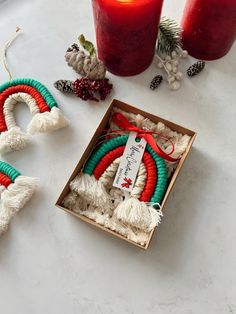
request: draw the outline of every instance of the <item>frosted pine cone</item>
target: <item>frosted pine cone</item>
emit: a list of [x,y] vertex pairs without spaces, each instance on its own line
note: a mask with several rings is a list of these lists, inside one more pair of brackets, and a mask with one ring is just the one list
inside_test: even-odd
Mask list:
[[75,51],[79,51],[80,50],[78,45],[75,43],[73,44],[72,45],[72,46],[67,49],[67,52]]
[[85,53],[84,52],[79,50],[79,48],[77,44],[74,44],[70,47],[69,47],[65,55],[65,59],[69,66],[73,68],[76,72],[82,76],[86,76],[86,74],[84,70],[83,71],[84,60],[86,57]]
[[98,60],[97,57],[87,57],[86,59],[85,57],[83,69],[86,74],[86,77],[92,80],[100,80],[105,78],[106,73],[106,69],[102,61]]
[[160,75],[156,75],[158,76],[155,76],[152,80],[150,84],[150,89],[155,90],[161,83],[163,79],[164,78]]
[[205,62],[203,61],[201,61],[199,60],[188,68],[187,73],[189,77],[192,77],[198,74],[203,70],[205,66]]
[[79,45],[73,44],[67,51],[65,55],[65,59],[69,66],[70,66],[80,75],[92,80],[98,80],[103,79],[105,78],[106,70],[104,65],[103,62],[98,60],[96,56],[90,57],[92,56],[86,55],[84,51],[80,51],[80,50],[78,46]]
[[63,92],[74,93],[73,81],[67,80],[58,80],[54,83],[54,87],[60,91]]

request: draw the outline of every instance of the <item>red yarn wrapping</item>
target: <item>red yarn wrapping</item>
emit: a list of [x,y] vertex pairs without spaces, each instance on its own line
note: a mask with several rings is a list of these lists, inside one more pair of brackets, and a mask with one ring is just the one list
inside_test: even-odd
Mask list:
[[4,115],[3,110],[5,100],[11,95],[17,93],[21,92],[26,93],[32,96],[36,102],[38,106],[41,113],[48,111],[50,111],[50,108],[42,96],[35,88],[25,85],[16,85],[18,86],[13,86],[8,88],[1,93],[0,96],[0,132],[6,131],[7,130],[7,126],[6,124]]
[[[157,171],[155,162],[150,154],[146,151],[145,150],[143,157],[142,161],[143,161],[146,169],[147,175],[147,176],[144,189],[139,199],[141,201],[146,202],[150,201],[151,198],[155,190],[156,185],[157,181]],[[101,177],[104,172],[116,158],[118,158],[122,156],[124,152],[125,146],[120,146],[111,151],[104,156],[97,165],[93,172],[94,175],[97,181]]]
[[104,172],[115,159],[120,157],[122,156],[124,152],[125,146],[120,146],[112,150],[103,157],[97,165],[93,172],[94,175],[97,180],[99,180],[99,179]]
[[143,156],[143,161],[146,167],[147,176],[146,181],[146,183],[139,200],[145,202],[149,202],[155,190],[157,179],[157,170],[155,162],[152,157],[149,153],[145,152]]
[[7,188],[12,182],[10,178],[6,175],[4,173],[0,173],[0,185],[3,185]]

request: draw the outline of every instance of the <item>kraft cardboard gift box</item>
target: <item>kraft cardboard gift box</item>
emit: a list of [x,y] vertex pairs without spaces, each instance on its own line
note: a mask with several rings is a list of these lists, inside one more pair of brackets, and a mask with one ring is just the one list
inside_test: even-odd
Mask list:
[[169,121],[162,118],[146,112],[139,109],[133,106],[127,104],[121,101],[114,99],[111,103],[102,120],[82,156],[64,188],[56,203],[57,207],[71,214],[85,222],[107,232],[107,233],[115,236],[141,248],[146,250],[149,246],[153,235],[155,231],[158,227],[152,230],[149,236],[148,241],[145,246],[143,246],[130,240],[114,231],[110,230],[90,219],[73,211],[68,209],[63,206],[63,201],[66,196],[70,191],[70,183],[78,174],[83,167],[85,163],[101,135],[104,134],[104,130],[108,128],[110,118],[113,107],[116,107],[127,112],[141,115],[155,123],[161,122],[163,123],[172,130],[182,134],[186,134],[190,136],[190,140],[187,148],[185,152],[182,156],[174,172],[171,177],[163,199],[161,205],[162,212],[164,210],[164,206],[177,178],[180,171],[188,155],[196,136],[195,132]]

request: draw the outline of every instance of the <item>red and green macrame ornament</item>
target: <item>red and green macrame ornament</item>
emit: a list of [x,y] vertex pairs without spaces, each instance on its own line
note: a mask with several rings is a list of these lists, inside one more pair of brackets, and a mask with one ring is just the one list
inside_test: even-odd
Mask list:
[[23,149],[27,145],[28,139],[28,134],[21,131],[19,127],[16,124],[13,112],[15,105],[20,102],[26,103],[32,115],[32,118],[27,129],[28,133],[32,134],[53,131],[65,127],[68,123],[58,106],[55,100],[47,88],[39,82],[30,78],[21,78],[13,79],[7,65],[6,56],[6,52],[9,47],[16,37],[20,29],[17,29],[16,33],[12,40],[7,43],[5,47],[4,62],[5,68],[9,75],[9,81],[0,85],[0,153],[6,153],[11,151]]
[[[117,208],[115,208],[114,213],[117,218],[124,222],[146,231],[152,230],[160,221],[161,213],[159,210],[161,202],[167,186],[167,172],[165,160],[161,157],[147,144],[142,161],[146,169],[147,176],[143,190],[139,199],[130,197],[119,204]],[[73,181],[72,180],[71,188],[93,205],[102,208],[111,209],[113,205],[109,194],[105,187],[99,179],[106,170],[112,163],[115,160],[123,155],[126,143],[128,139],[127,135],[114,137],[102,144],[99,148],[95,150],[89,158],[84,167],[81,174]]]
[[37,178],[22,176],[18,171],[8,164],[6,162],[0,161],[0,192],[1,196],[0,211],[0,236],[5,232],[6,232],[9,224],[14,215],[29,201],[36,189],[38,180]]
[[[162,214],[161,209],[161,205],[167,186],[167,170],[165,160],[172,162],[177,162],[179,158],[170,157],[174,150],[174,146],[170,139],[163,137],[159,134],[148,130],[141,129],[130,123],[124,115],[120,113],[114,113],[111,118],[119,128],[119,130],[113,130],[109,132],[115,137],[106,141],[93,151],[81,172],[71,183],[71,190],[75,192],[93,206],[102,209],[118,219],[124,223],[135,227],[147,232],[151,230],[160,223]],[[142,165],[144,165],[146,172],[146,179],[142,175],[142,180],[145,180],[144,184],[141,184],[142,189],[141,193],[137,193],[126,195],[125,199],[114,209],[114,202],[103,183],[102,176],[106,173],[115,173],[109,168],[123,155],[128,138],[128,135],[124,135],[114,136],[122,132],[136,132],[138,137],[143,138],[147,142],[142,160]],[[158,135],[172,144],[172,148],[171,152],[167,153],[158,146],[152,134]],[[130,184],[127,178],[126,183]]]
[[[147,173],[147,177],[145,187],[139,201],[150,202],[154,204],[161,203],[163,195],[164,194],[167,180],[167,176],[166,165],[164,159],[157,155],[149,145],[147,144],[145,152],[142,160],[146,168]],[[82,172],[89,175],[94,175],[95,179],[98,180],[104,172],[115,159],[121,157],[123,154],[125,149],[125,145],[128,139],[128,135],[124,135],[113,138],[105,143],[95,152],[92,155],[87,162]]]

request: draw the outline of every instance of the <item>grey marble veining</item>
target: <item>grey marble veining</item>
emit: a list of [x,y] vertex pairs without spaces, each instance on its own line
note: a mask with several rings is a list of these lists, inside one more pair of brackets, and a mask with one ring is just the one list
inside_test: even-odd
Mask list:
[[[204,72],[191,80],[186,78],[181,89],[176,92],[170,92],[164,83],[155,93],[148,89],[149,81],[158,71],[154,64],[142,74],[131,78],[122,78],[108,75],[115,87],[110,99],[103,103],[82,103],[79,99],[63,95],[53,88],[53,82],[58,79],[74,79],[77,75],[64,63],[64,52],[81,32],[94,41],[93,19],[89,0],[66,1],[58,0],[0,0],[0,48],[8,40],[17,25],[25,31],[12,46],[8,54],[10,67],[14,77],[33,77],[49,87],[71,123],[69,128],[54,133],[32,137],[30,145],[24,150],[3,157],[25,175],[41,177],[40,188],[30,202],[15,218],[8,232],[0,240],[0,309],[3,314],[79,313],[88,314],[134,313],[139,314],[149,313],[168,314],[213,314],[236,313],[236,253],[235,249],[236,235],[236,196],[235,192],[236,180],[236,103],[235,79],[236,69],[235,46],[224,59],[208,63]],[[164,220],[155,235],[149,250],[144,252],[83,223],[55,208],[54,204],[104,113],[112,97],[120,99],[192,129],[198,133],[197,139],[167,203]],[[184,1],[165,1],[164,14],[179,20],[183,9]],[[26,106],[19,105],[15,111],[18,123],[25,129],[31,117]],[[8,78],[2,67],[0,73],[0,84]],[[182,65],[183,72],[191,61]]]

